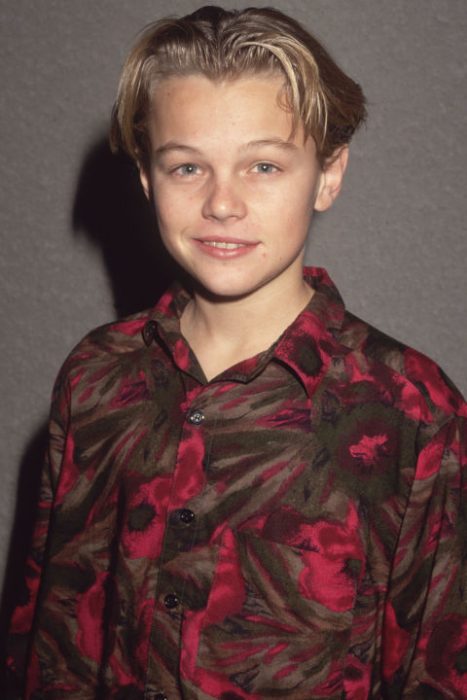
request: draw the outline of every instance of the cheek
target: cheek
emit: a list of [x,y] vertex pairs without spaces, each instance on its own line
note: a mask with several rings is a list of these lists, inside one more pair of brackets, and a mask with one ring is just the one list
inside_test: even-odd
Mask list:
[[153,194],[153,200],[156,216],[161,234],[169,233],[173,228],[177,228],[178,219],[181,209],[179,205],[170,194],[163,187],[154,187]]
[[314,210],[314,197],[308,192],[303,192],[301,196],[291,197],[288,201],[288,205],[283,212],[283,221],[285,217],[289,232],[295,232],[297,237],[303,236],[308,230]]
[[272,205],[281,218],[287,217],[291,220],[302,220],[310,217],[313,211],[316,194],[316,182],[315,178],[303,177],[291,181],[288,186],[283,188],[280,197],[274,197]]
[[297,227],[301,227],[308,230],[314,213],[315,196],[314,193],[314,192],[307,191],[303,193],[303,197],[296,202],[295,215],[295,220],[297,224]]
[[193,222],[199,208],[196,197],[182,188],[174,188],[163,186],[159,186],[156,184],[153,190],[153,197],[156,214],[160,226],[169,231],[183,229],[187,227],[190,221]]

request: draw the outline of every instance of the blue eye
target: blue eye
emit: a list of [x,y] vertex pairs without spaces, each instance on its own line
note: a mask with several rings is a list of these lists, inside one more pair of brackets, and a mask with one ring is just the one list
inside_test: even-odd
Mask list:
[[255,167],[255,168],[259,173],[264,174],[269,174],[277,171],[278,169],[277,167],[272,164],[265,162],[261,162],[263,163],[258,163]]
[[194,164],[190,163],[188,163],[177,167],[174,171],[177,174],[184,176],[191,176],[196,174],[198,170],[198,166]]

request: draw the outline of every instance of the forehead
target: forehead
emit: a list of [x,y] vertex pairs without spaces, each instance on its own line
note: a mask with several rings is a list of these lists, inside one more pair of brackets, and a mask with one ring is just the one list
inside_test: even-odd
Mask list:
[[230,80],[214,81],[203,75],[178,76],[165,79],[153,87],[149,120],[149,131],[152,143],[157,147],[162,142],[176,138],[194,140],[203,139],[208,142],[214,140],[226,141],[230,139],[272,138],[293,139],[294,123],[293,115],[284,98],[284,78],[279,74],[259,74]]

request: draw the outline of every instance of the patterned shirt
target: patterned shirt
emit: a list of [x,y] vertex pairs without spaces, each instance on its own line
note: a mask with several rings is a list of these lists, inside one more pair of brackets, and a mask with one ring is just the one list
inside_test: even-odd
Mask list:
[[28,598],[14,613],[11,649],[19,658],[22,640],[29,639],[26,698],[52,700],[206,700],[420,698],[467,698],[467,605],[465,597],[467,453],[467,405],[434,363],[349,314],[326,272],[312,267],[305,271],[307,282],[317,290],[310,302],[270,349],[221,373],[209,383],[180,332],[179,318],[190,296],[180,287],[167,293],[154,309],[93,331],[72,351],[57,380],[51,414],[49,454],[44,472],[35,541],[28,568]]

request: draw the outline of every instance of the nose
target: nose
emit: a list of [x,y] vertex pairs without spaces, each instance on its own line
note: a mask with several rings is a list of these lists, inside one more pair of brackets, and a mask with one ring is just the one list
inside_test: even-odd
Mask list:
[[210,219],[222,222],[225,222],[231,219],[240,219],[244,217],[246,213],[246,203],[241,191],[241,185],[232,177],[224,177],[222,178],[213,176],[209,183],[204,202],[202,212],[204,217]]

